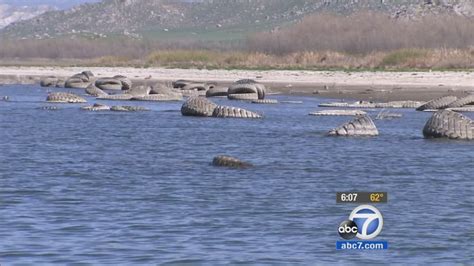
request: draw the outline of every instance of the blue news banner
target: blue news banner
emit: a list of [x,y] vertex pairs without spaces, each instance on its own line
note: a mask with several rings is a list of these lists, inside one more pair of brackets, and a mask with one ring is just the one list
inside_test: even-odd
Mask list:
[[336,244],[336,249],[339,250],[384,250],[388,249],[388,242],[386,241],[359,241],[356,240],[352,241],[337,241]]

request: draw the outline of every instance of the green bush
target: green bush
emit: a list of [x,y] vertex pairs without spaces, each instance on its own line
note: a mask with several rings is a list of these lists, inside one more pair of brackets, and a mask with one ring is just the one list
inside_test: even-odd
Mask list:
[[401,49],[403,50],[399,50],[392,52],[391,52],[383,58],[381,65],[384,66],[397,66],[405,64],[411,60],[425,57],[429,54],[426,50],[418,49]]

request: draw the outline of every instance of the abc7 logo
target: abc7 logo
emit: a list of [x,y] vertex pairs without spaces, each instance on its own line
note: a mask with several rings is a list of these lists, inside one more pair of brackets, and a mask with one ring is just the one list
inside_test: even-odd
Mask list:
[[351,239],[353,238],[357,235],[358,231],[358,227],[356,223],[350,220],[344,220],[339,226],[338,231],[340,236],[345,239]]
[[382,229],[383,225],[383,217],[378,209],[370,205],[361,205],[353,210],[350,215],[348,220],[343,221],[338,228],[338,232],[341,237],[345,239],[351,239],[355,237],[366,240],[374,238],[379,235]]

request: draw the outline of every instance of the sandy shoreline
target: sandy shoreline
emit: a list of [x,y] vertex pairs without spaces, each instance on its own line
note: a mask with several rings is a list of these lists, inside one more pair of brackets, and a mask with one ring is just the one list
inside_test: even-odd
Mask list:
[[255,79],[267,85],[274,92],[289,94],[314,95],[319,97],[377,100],[428,100],[438,96],[449,94],[456,95],[462,95],[466,93],[474,93],[474,72],[355,72],[333,71],[293,71],[277,70],[263,71],[241,70],[209,70],[187,69],[141,68],[77,67],[0,67],[0,84],[29,84],[39,82],[40,77],[49,76],[68,77],[85,69],[90,70],[98,77],[105,77],[120,74],[128,76],[137,82],[145,82],[151,84],[158,82],[167,82],[179,79],[188,79],[200,81],[213,81],[226,85],[238,79],[247,78]]

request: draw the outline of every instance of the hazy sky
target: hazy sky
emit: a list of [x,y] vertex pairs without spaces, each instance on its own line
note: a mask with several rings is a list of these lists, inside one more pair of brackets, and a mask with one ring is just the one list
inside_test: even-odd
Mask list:
[[7,4],[21,6],[25,5],[27,6],[42,5],[46,4],[47,5],[55,6],[59,8],[68,8],[78,4],[89,2],[98,2],[101,0],[0,0],[0,4]]

